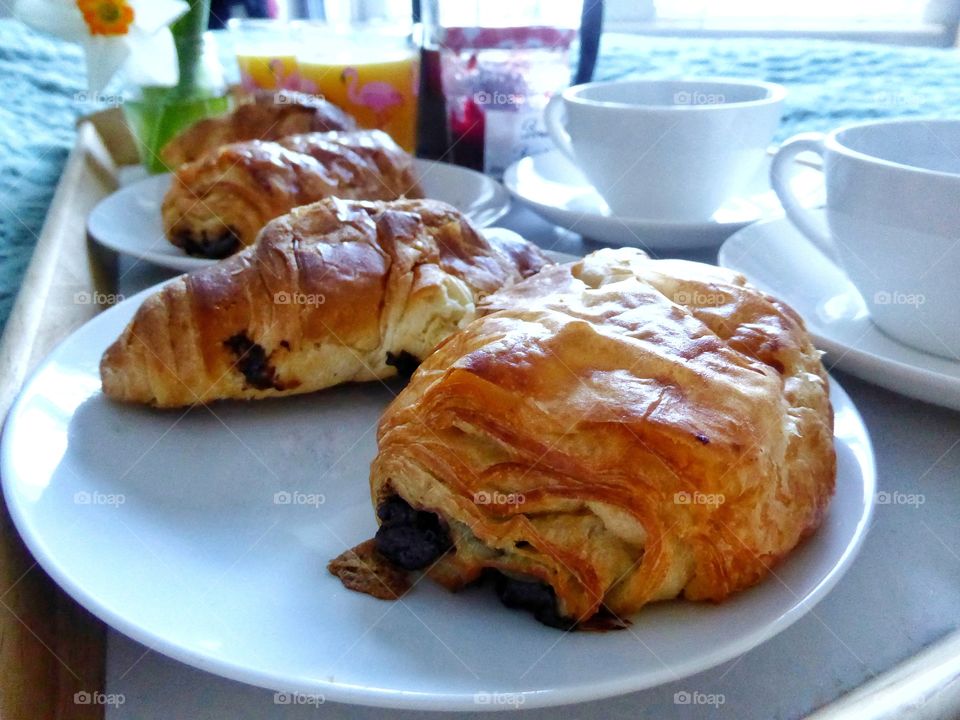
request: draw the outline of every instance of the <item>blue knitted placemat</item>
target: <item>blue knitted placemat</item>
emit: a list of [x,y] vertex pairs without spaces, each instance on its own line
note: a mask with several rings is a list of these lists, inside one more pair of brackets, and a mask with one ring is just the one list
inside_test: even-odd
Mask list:
[[0,332],[5,324],[41,228],[56,185],[75,137],[74,126],[77,116],[86,108],[75,96],[85,88],[83,61],[79,48],[31,31],[16,20],[0,19]]
[[[896,47],[861,43],[801,40],[657,38],[607,34],[602,41],[596,79],[639,77],[720,76],[766,79],[786,85],[789,91],[786,113],[778,134],[779,141],[799,131],[822,130],[869,118],[916,115],[954,115],[960,112],[960,54],[953,50]],[[15,20],[0,19],[0,332],[4,326],[74,136],[76,116],[96,108],[76,98],[84,89],[83,61],[78,48],[32,32]]]
[[688,76],[753,78],[779,83],[788,88],[786,110],[776,137],[779,142],[800,131],[827,131],[846,124],[877,118],[913,116],[960,116],[960,50],[893,46],[878,44],[796,39],[727,38],[723,39],[643,37],[609,33],[602,38],[600,58],[595,76],[597,80],[649,77],[677,77]]

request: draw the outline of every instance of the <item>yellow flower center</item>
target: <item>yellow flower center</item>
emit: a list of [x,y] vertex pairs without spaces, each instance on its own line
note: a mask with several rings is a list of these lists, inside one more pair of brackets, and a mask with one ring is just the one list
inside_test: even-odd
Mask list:
[[128,30],[134,19],[134,13],[133,9],[126,0],[75,0],[92,35],[114,36],[127,34]]

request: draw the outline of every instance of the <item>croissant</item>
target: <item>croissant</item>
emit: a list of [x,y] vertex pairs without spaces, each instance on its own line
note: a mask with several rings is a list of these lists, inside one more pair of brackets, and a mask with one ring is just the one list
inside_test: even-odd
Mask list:
[[384,200],[422,196],[415,174],[412,158],[384,132],[375,130],[340,133],[314,133],[288,137],[276,142],[254,141],[223,146],[214,155],[180,167],[162,204],[162,215],[167,238],[189,254],[215,258],[225,257],[254,242],[259,231],[268,221],[302,205],[332,196],[349,199]]
[[331,198],[298,209],[267,224],[256,245],[222,262],[177,278],[146,299],[118,340],[105,351],[100,366],[103,391],[113,399],[171,408],[227,398],[251,399],[306,393],[345,382],[381,379],[412,369],[437,343],[474,317],[477,300],[536,271],[548,261],[537,247],[508,232],[483,237],[455,208],[437,201],[360,202]]
[[[752,288],[735,272],[685,261],[651,260],[636,249],[607,249],[573,263],[548,267],[535,276],[486,298],[477,318],[430,355],[382,416],[370,482],[380,526],[376,536],[377,555],[406,570],[422,569],[451,591],[492,574],[498,594],[508,606],[526,608],[547,624],[570,629],[603,617],[622,619],[652,601],[674,598],[719,601],[755,583],[819,524],[834,490],[835,462],[827,375],[800,318],[785,304]],[[371,586],[354,563],[351,588]]]
[[251,102],[245,102],[226,115],[200,120],[177,135],[164,146],[159,156],[169,168],[174,169],[187,162],[192,162],[226,144],[250,140],[276,140],[290,135],[322,131],[351,130],[357,128],[354,118],[332,103],[312,95],[285,91],[281,92],[261,92],[254,95]]

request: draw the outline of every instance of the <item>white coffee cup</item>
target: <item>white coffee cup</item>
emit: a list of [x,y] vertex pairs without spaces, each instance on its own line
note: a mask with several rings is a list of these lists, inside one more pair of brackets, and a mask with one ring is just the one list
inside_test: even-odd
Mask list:
[[[843,268],[865,299],[873,322],[889,335],[909,345],[934,354],[960,360],[960,120],[907,119],[869,122],[839,129],[827,134],[812,133],[795,136],[781,147],[771,166],[771,182],[787,213],[797,227]],[[788,182],[789,169],[796,154],[809,151],[822,155],[826,182],[828,235],[796,200]]]
[[758,81],[689,79],[598,82],[574,86],[551,99],[545,110],[545,126],[559,149],[577,165],[617,216],[661,221],[706,221],[725,201],[740,194],[758,171],[777,127],[786,90],[780,85]]

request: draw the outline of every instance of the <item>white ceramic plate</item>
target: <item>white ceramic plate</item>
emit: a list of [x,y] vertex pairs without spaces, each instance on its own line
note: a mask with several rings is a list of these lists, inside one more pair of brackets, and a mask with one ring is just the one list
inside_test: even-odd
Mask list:
[[[807,240],[788,220],[782,219],[749,226],[729,238],[719,251],[718,261],[721,265],[740,271],[759,287],[781,298],[793,306],[804,318],[819,347],[827,352],[827,367],[836,366],[864,379],[913,398],[960,411],[960,362],[928,354],[905,345],[885,334],[872,323],[867,307],[860,294],[842,271]],[[820,221],[825,225],[825,217],[821,212]]]
[[[170,185],[171,174],[162,174],[138,180],[120,189],[97,204],[89,216],[87,226],[89,234],[101,244],[113,250],[166,267],[185,272],[213,264],[216,260],[189,256],[165,238],[160,211],[163,198]],[[510,195],[499,183],[476,171],[444,163],[416,159],[414,164],[426,196],[447,202],[461,210],[478,227],[488,226],[509,211]]]
[[100,393],[97,367],[102,351],[116,337],[150,290],[104,312],[74,333],[37,369],[10,413],[0,449],[2,483],[14,521],[37,560],[61,586],[99,617],[148,647],[205,670],[274,690],[322,695],[326,700],[403,708],[462,710],[573,703],[635,691],[699,672],[745,652],[789,626],[821,599],[851,564],[865,534],[874,498],[875,474],[871,443],[857,410],[839,385],[833,386],[839,471],[836,494],[822,528],[776,568],[776,576],[720,605],[668,602],[645,608],[628,632],[564,634],[500,605],[489,586],[451,595],[425,579],[403,601],[390,603],[346,590],[324,569],[327,560],[375,533],[375,522],[369,496],[368,470],[375,451],[375,423],[399,385],[366,384],[341,387],[308,396],[165,412],[108,402]]
[[[654,221],[613,215],[606,203],[575,165],[558,151],[554,150],[540,155],[524,158],[509,167],[504,175],[504,183],[511,194],[531,207],[549,221],[598,242],[616,245],[629,245],[651,250],[683,250],[717,246],[733,232],[759,219],[783,216],[783,210],[769,183],[769,157],[743,196],[729,201],[715,213],[711,220],[703,222],[676,222]],[[799,164],[792,179],[794,189],[804,205],[813,207],[822,197],[822,172]]]

